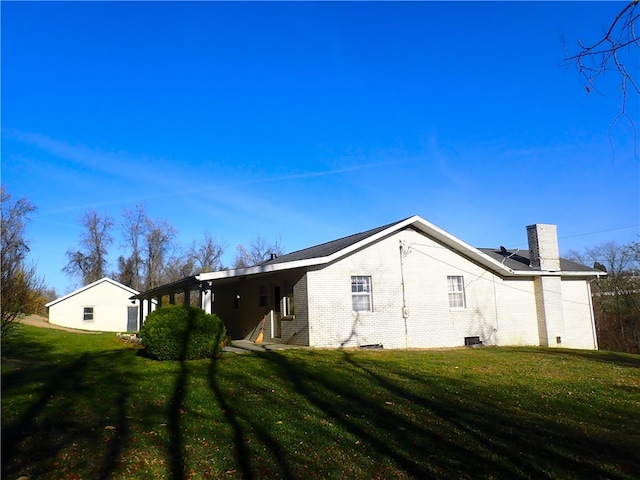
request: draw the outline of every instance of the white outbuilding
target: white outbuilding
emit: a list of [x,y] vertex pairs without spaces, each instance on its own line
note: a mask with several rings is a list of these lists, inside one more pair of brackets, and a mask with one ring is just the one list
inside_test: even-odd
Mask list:
[[56,325],[76,329],[96,331],[115,332],[134,332],[139,330],[139,313],[141,300],[132,300],[131,297],[139,292],[110,278],[105,277],[46,304],[49,314],[49,323]]

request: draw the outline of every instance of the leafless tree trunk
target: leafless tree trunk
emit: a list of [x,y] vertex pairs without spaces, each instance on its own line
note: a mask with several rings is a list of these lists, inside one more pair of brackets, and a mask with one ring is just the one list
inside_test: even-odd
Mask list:
[[82,280],[83,284],[87,285],[100,279],[107,275],[107,271],[108,261],[107,262],[108,248],[113,240],[110,231],[114,224],[113,219],[106,215],[102,216],[98,213],[94,211],[86,211],[80,219],[85,230],[81,237],[80,243],[81,249],[76,251],[67,251],[68,263],[62,270],[70,276],[79,276]]

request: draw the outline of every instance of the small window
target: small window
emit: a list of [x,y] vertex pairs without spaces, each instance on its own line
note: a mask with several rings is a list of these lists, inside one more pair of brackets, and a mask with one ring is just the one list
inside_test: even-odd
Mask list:
[[261,285],[260,288],[259,306],[262,307],[266,307],[267,305],[267,298],[268,300],[267,293],[267,289],[265,285]]
[[83,321],[86,322],[93,322],[94,320],[94,308],[92,307],[84,307],[83,310]]
[[282,311],[283,317],[291,318],[295,316],[295,312],[294,291],[293,286],[289,282],[285,282],[284,287],[285,295],[282,299]]
[[364,311],[372,311],[371,284],[371,276],[351,276],[352,303],[353,311],[359,312]]
[[448,289],[449,305],[451,309],[462,309],[466,308],[464,284],[463,276],[447,276],[448,285]]

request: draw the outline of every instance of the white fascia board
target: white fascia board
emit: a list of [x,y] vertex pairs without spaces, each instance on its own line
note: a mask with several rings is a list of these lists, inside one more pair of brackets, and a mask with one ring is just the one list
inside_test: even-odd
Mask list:
[[316,258],[296,261],[273,264],[269,265],[248,267],[244,268],[226,270],[204,273],[194,276],[200,282],[247,276],[258,274],[270,273],[280,271],[316,265],[326,263],[326,257]]
[[540,276],[557,276],[578,277],[606,275],[606,272],[561,271],[514,270],[472,246],[425,220],[418,216],[416,216],[411,219],[416,222],[414,225],[426,234],[451,247],[460,254],[470,257],[482,265],[493,270],[497,273],[507,276],[523,277]]
[[204,273],[196,276],[197,281],[208,281],[288,270],[297,268],[328,264],[333,262],[383,238],[395,232],[410,226],[414,227],[431,237],[447,245],[459,253],[472,258],[484,266],[507,275],[514,274],[514,271],[463,241],[416,215],[393,225],[388,228],[340,250],[328,256],[275,264],[214,272]]
[[514,275],[516,272],[502,263],[492,258],[488,255],[463,241],[444,230],[418,216],[415,216],[410,219],[410,224],[429,236],[452,248],[452,250],[462,255],[472,259],[484,266],[502,275]]
[[359,249],[383,237],[412,223],[414,219],[420,217],[411,217],[411,218],[392,226],[387,229],[340,250],[329,256],[319,257],[289,262],[278,263],[269,265],[251,267],[214,272],[204,273],[196,276],[197,281],[210,281],[235,277],[247,276],[262,273],[268,273],[304,267],[326,264],[330,263]]
[[81,288],[71,292],[65,295],[46,304],[45,303],[45,307],[48,308],[60,302],[94,287],[101,283],[106,282],[123,289],[135,295],[141,293],[132,288],[122,284],[112,279],[107,277],[103,277],[103,278]]
[[548,276],[560,276],[579,277],[607,275],[603,272],[545,271],[515,270],[494,259],[488,255],[463,241],[419,216],[415,215],[388,228],[340,250],[328,256],[275,264],[199,274],[195,277],[199,281],[209,281],[289,270],[298,268],[328,264],[350,254],[395,232],[411,226],[428,236],[451,248],[454,252],[471,259],[500,275],[517,277]]

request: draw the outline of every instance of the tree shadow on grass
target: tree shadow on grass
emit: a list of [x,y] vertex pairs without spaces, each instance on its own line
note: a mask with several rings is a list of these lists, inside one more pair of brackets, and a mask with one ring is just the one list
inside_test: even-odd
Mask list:
[[[283,355],[274,352],[260,355],[276,365],[283,377],[288,379],[297,393],[301,395],[315,407],[321,410],[325,416],[335,422],[364,444],[369,445],[375,450],[377,459],[388,459],[409,475],[416,478],[439,478],[437,474],[415,459],[431,455],[432,449],[424,449],[431,444],[447,443],[446,438],[438,433],[428,431],[421,426],[389,411],[383,399],[379,398],[377,403],[372,403],[371,391],[359,391],[354,377],[347,372],[345,376],[332,377],[323,375],[323,371],[310,369],[303,363],[291,362]],[[465,454],[474,454],[465,450]]]
[[[173,393],[167,409],[167,425],[169,433],[168,452],[172,480],[184,480],[186,476],[186,456],[183,432],[184,428],[182,418],[185,411],[185,401],[188,391],[187,387],[189,378],[189,365],[187,360],[190,341],[198,312],[195,308],[188,311],[187,326],[181,339],[179,365],[179,371],[173,387]],[[222,340],[223,331],[219,329],[213,344],[219,346]],[[219,352],[216,349],[213,353],[212,369]],[[209,378],[212,378],[210,373]]]
[[[462,434],[458,440],[446,442],[446,450],[460,449],[462,441],[478,448],[467,448],[466,456],[471,464],[484,466],[485,471],[504,478],[545,478],[551,472],[570,472],[572,476],[582,478],[621,478],[579,458],[590,458],[602,451],[611,451],[617,447],[598,438],[585,438],[584,433],[568,425],[558,424],[548,412],[522,410],[507,402],[489,401],[486,388],[476,388],[460,380],[446,378],[447,390],[434,388],[430,378],[421,379],[419,392],[434,392],[432,396],[419,395],[405,387],[409,381],[415,384],[416,378],[399,369],[382,368],[382,375],[379,369],[360,361],[357,356],[345,350],[344,355],[345,361],[373,380],[378,386],[436,416],[451,430]],[[633,467],[633,460],[627,456],[630,470],[639,466]],[[389,377],[406,380],[390,382]],[[470,475],[474,473],[461,468],[461,472]],[[490,461],[493,457],[501,460]]]
[[234,405],[233,399],[229,398],[220,384],[217,359],[213,359],[209,367],[208,375],[209,387],[226,420],[233,430],[233,445],[236,464],[242,479],[269,478],[273,472],[267,472],[266,466],[253,457],[249,447],[250,437],[255,435],[271,456],[269,464],[275,464],[279,470],[277,477],[288,479],[296,478],[288,464],[285,449],[281,441],[277,438],[273,431],[268,428],[273,426],[260,423],[260,416],[253,411],[243,412],[243,408]]
[[20,338],[21,339],[10,338],[7,345],[5,339],[2,346],[3,350],[2,361],[5,364],[18,365],[32,365],[45,362],[49,363],[49,357],[52,352],[52,348],[45,343],[32,341]]
[[[634,478],[628,474],[639,467],[636,453],[624,460],[625,454],[610,454],[599,464],[598,454],[616,447],[607,439],[601,440],[593,432],[589,437],[572,423],[577,415],[557,419],[554,412],[544,412],[545,401],[528,398],[525,408],[515,404],[508,390],[495,392],[487,386],[448,376],[441,378],[421,378],[385,362],[376,362],[349,351],[343,351],[343,362],[326,368],[285,353],[269,352],[256,354],[273,368],[267,371],[290,384],[293,391],[328,419],[357,440],[357,448],[349,441],[337,436],[337,447],[344,450],[340,455],[355,464],[369,458],[381,465],[380,475],[397,475],[399,471],[414,478],[473,478],[488,476],[513,479],[561,477],[570,478]],[[234,426],[236,450],[243,477],[252,479],[252,455],[243,442],[258,429],[260,441],[272,452],[278,452],[277,462],[282,476],[299,477],[300,467],[293,466],[292,445],[272,432],[260,432],[248,413],[225,396],[218,382],[216,369],[213,365],[209,374],[211,387],[230,424]],[[328,432],[312,438],[310,448],[322,451],[333,437]],[[537,396],[540,392],[517,386],[518,394],[526,397]],[[352,466],[346,463],[332,468],[343,468],[347,477]],[[620,460],[620,473],[615,468],[616,460]],[[389,464],[397,466],[385,470]],[[254,389],[259,384],[251,381]]]
[[[124,372],[118,367],[124,364],[130,352],[117,350],[103,353],[85,353],[79,356],[67,355],[57,355],[54,362],[44,364],[39,361],[19,368],[3,376],[2,477],[7,478],[28,475],[44,478],[52,476],[72,475],[75,469],[94,471],[94,478],[103,479],[110,478],[115,468],[128,439],[127,403],[133,378],[131,372]],[[18,417],[6,409],[22,412]],[[90,449],[91,455],[80,455],[86,449]],[[29,403],[25,406],[23,402],[27,397]],[[60,463],[62,457],[70,461]]]
[[578,358],[593,362],[598,362],[616,365],[622,367],[631,367],[640,368],[640,355],[620,352],[608,351],[590,351],[575,349],[567,349],[547,348],[538,350],[537,349],[536,353],[548,356],[552,356],[574,358]]
[[218,364],[216,359],[212,359],[208,372],[208,379],[209,387],[212,392],[219,407],[222,411],[226,420],[233,430],[233,441],[237,467],[240,469],[241,477],[245,479],[249,479],[253,478],[250,455],[244,439],[244,429],[231,403],[227,401],[223,392],[218,383],[217,376],[217,370]]

